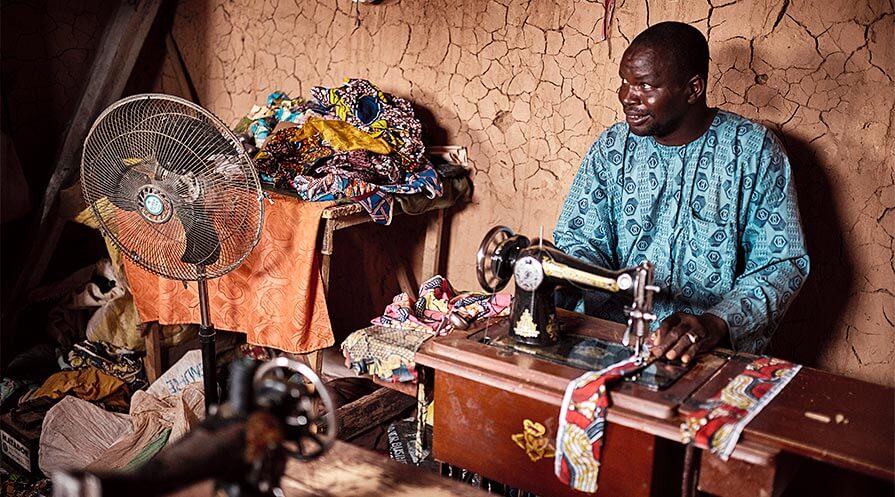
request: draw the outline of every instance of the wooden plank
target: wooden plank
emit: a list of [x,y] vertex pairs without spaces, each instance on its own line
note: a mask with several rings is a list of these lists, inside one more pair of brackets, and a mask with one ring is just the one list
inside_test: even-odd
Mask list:
[[169,31],[165,38],[166,49],[168,57],[172,64],[175,78],[179,88],[180,95],[190,100],[199,105],[201,105],[195,89],[191,82],[187,68],[173,35]]
[[144,342],[146,350],[146,354],[144,358],[144,367],[148,381],[151,385],[162,373],[160,337],[161,333],[161,329],[158,322],[151,322],[146,324],[144,331]]
[[393,419],[403,413],[414,404],[415,399],[397,391],[387,388],[381,388],[372,393],[343,406],[336,411],[336,417],[339,423],[338,436],[340,440],[350,440],[364,433],[370,429],[380,424]]
[[89,76],[67,130],[63,146],[57,159],[56,166],[45,193],[40,221],[42,225],[47,219],[51,205],[55,202],[59,189],[69,184],[78,171],[81,148],[94,119],[107,107],[120,97],[156,16],[161,0],[143,0],[134,5],[130,2],[118,2],[118,8],[105,30]]
[[62,147],[57,157],[54,170],[46,189],[36,222],[37,229],[32,238],[32,248],[14,287],[11,300],[3,317],[3,330],[13,330],[26,293],[41,282],[59,239],[66,220],[57,215],[59,191],[72,184],[79,170],[81,151],[86,136],[95,119],[103,110],[120,97],[160,6],[162,0],[142,0],[135,5],[130,2],[118,2],[118,8],[106,27],[98,48],[90,73],[68,126]]
[[444,219],[444,209],[439,209],[432,213],[433,218],[428,222],[426,230],[425,241],[421,276],[421,280],[425,281],[439,273],[441,265],[441,250]]
[[343,442],[337,441],[331,450],[319,458],[311,461],[301,462],[290,459],[280,485],[287,497],[341,497],[345,496],[362,497],[405,496],[467,496],[472,497],[489,495],[482,490],[460,482],[442,477],[435,473],[412,465],[401,464],[384,456]]
[[[804,366],[791,381],[746,427],[741,440],[773,447],[879,478],[895,480],[895,400],[895,389],[833,374]],[[680,411],[685,414],[695,405],[717,393],[756,356],[742,354],[735,357],[709,382],[705,384]]]

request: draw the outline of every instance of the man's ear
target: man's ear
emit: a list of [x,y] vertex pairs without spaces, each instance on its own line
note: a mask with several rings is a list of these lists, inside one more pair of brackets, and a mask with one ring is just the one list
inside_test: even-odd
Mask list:
[[701,76],[695,75],[687,82],[688,100],[688,104],[694,104],[704,97],[706,89],[706,84],[705,79]]

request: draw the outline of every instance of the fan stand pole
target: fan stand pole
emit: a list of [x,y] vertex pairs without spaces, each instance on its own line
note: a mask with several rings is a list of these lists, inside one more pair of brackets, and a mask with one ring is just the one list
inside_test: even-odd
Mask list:
[[204,265],[197,265],[199,303],[201,324],[199,334],[202,352],[205,404],[207,413],[210,406],[218,404],[218,395],[216,379],[216,348],[215,339],[216,331],[211,323],[208,302],[208,296]]

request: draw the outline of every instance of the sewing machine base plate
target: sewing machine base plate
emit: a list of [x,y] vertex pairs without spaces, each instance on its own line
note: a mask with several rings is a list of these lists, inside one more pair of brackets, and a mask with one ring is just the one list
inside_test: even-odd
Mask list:
[[[597,371],[630,357],[633,353],[631,349],[620,344],[593,337],[571,334],[561,335],[559,340],[555,345],[542,347],[522,344],[507,336],[485,337],[483,332],[469,337],[489,345],[531,355],[543,360],[580,369]],[[654,391],[669,387],[689,370],[689,366],[679,363],[672,363],[664,361],[656,361],[631,380]]]

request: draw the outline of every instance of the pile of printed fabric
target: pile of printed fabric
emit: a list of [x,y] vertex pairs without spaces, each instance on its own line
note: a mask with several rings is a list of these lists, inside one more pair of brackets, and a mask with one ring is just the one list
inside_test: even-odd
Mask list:
[[311,90],[312,100],[291,99],[280,91],[269,95],[266,107],[257,107],[237,125],[235,130],[253,155],[263,182],[277,189],[294,191],[300,198],[310,201],[324,201],[350,198],[360,203],[378,224],[391,224],[395,194],[423,194],[432,199],[442,196],[442,181],[424,154],[421,125],[408,101],[384,92],[366,80],[350,79],[342,86],[334,88],[315,87]]
[[477,320],[498,316],[508,316],[512,295],[504,293],[489,293],[455,290],[445,277],[437,275],[422,283],[416,300],[405,293],[398,294],[386,308],[384,314],[372,320],[372,326],[358,330],[348,336],[341,346],[348,367],[360,374],[369,374],[390,382],[416,382],[418,377],[415,360],[415,354],[425,341],[435,336],[442,336],[451,332],[458,322],[468,326]]

